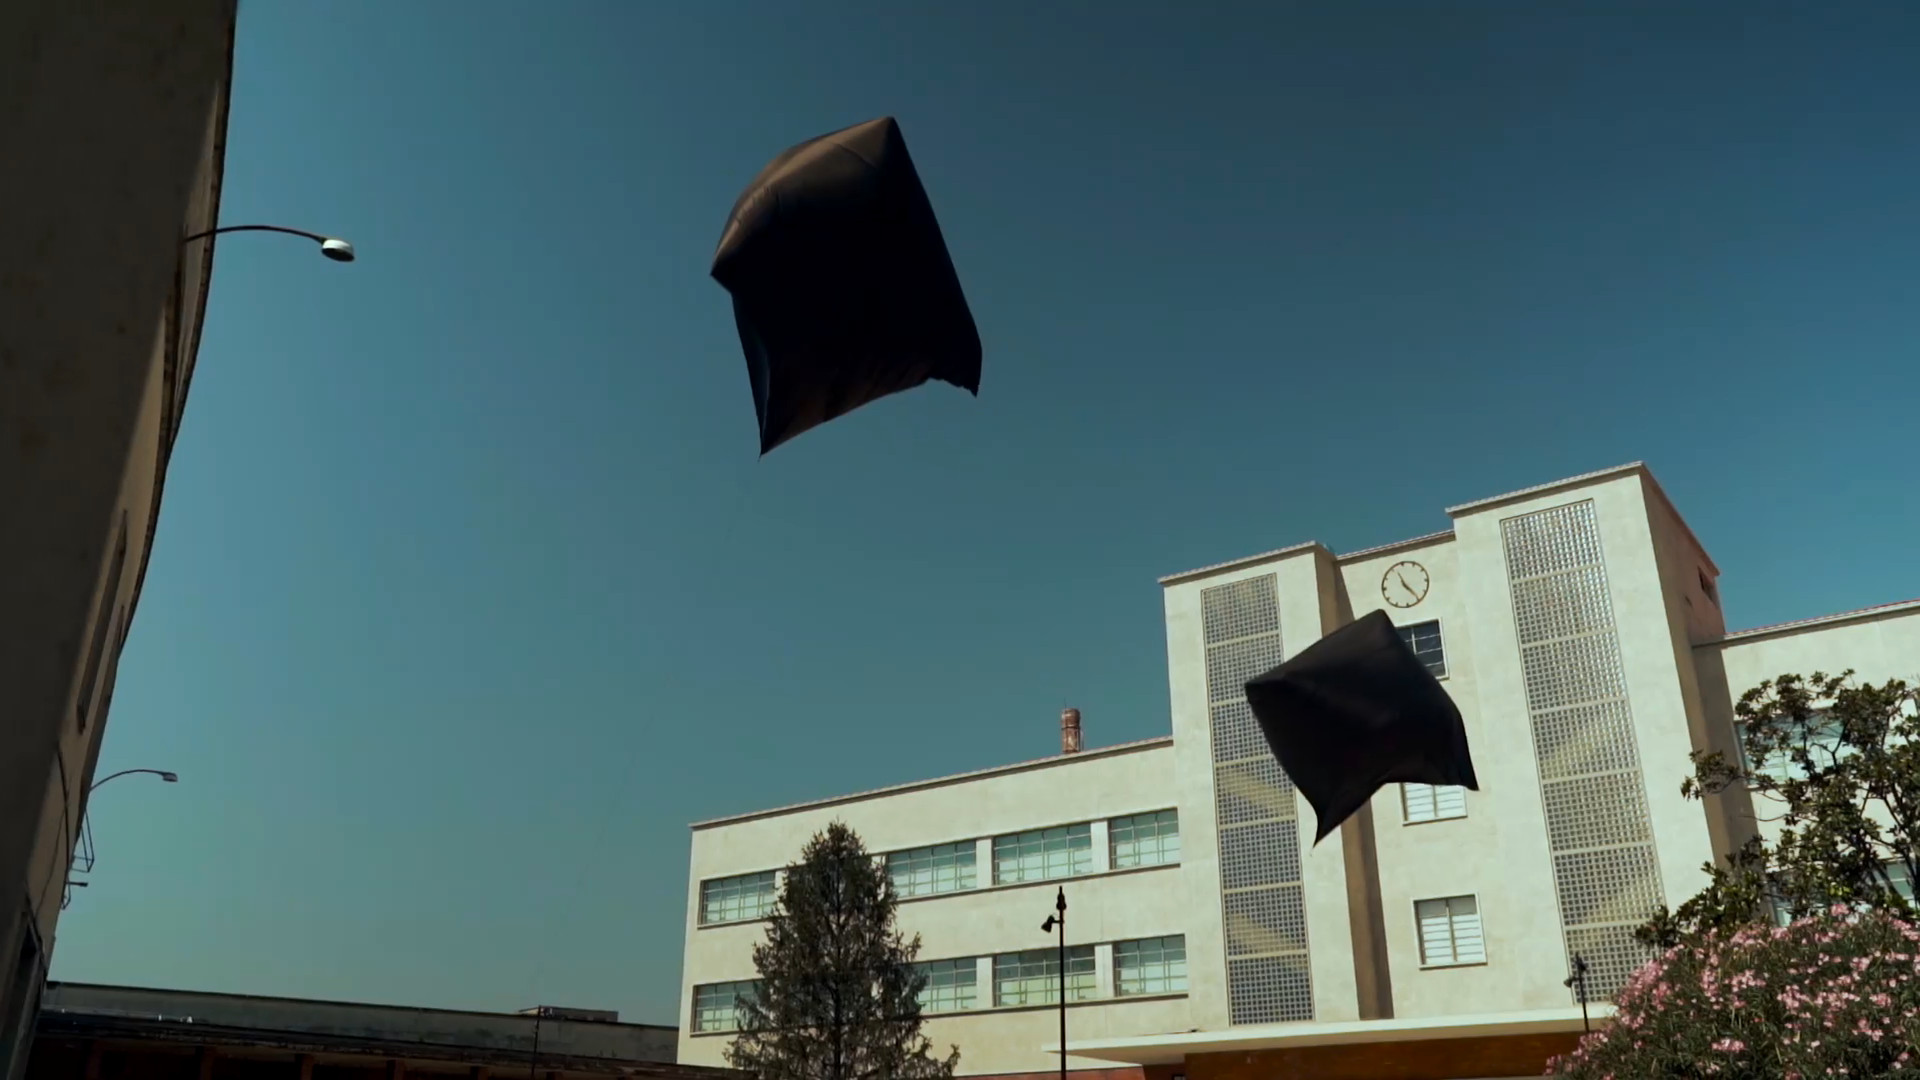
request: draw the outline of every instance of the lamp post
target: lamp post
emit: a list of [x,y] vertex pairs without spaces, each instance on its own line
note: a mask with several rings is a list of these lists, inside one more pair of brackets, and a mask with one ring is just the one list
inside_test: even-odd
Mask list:
[[98,780],[91,785],[89,791],[97,790],[101,786],[110,781],[119,777],[135,774],[150,774],[158,776],[165,783],[177,783],[179,778],[176,773],[169,771],[145,768],[135,768],[118,771]]
[[[83,808],[79,841],[76,845],[70,868],[71,872],[83,874],[91,872],[95,861],[94,848],[91,831],[90,812]],[[178,783],[178,774],[170,771],[147,768],[132,768],[118,771],[96,781],[88,788],[88,796],[108,782],[121,777],[138,774],[156,775],[163,783]],[[71,904],[73,887],[87,887],[87,882],[69,878],[62,897],[61,908],[65,909]]]
[[345,240],[290,227],[271,225],[237,225],[214,228],[182,238],[182,244],[231,232],[254,231],[276,232],[304,238],[319,243],[322,255],[334,261],[345,263],[353,262],[356,256],[353,245]]
[[1587,979],[1588,965],[1584,958],[1577,954],[1572,957],[1572,973],[1562,984],[1574,989],[1582,1009],[1583,1029],[1587,1032],[1591,1032],[1590,1022],[1588,1014]]
[[1067,1002],[1067,959],[1064,933],[1067,904],[1064,894],[1064,887],[1060,887],[1056,897],[1055,912],[1042,923],[1043,932],[1058,932],[1058,958],[1059,980],[1058,992],[1060,1071],[1061,1080],[1066,1080],[1067,1064],[1066,1008]]

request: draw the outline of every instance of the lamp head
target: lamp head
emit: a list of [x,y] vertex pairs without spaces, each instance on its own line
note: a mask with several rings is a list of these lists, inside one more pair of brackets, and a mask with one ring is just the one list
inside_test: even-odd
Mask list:
[[1049,916],[1043,923],[1041,929],[1045,932],[1051,933],[1056,925],[1056,921],[1053,916]]
[[160,778],[163,782],[174,783],[178,781],[178,775],[170,771],[163,771],[158,774]]
[[328,238],[321,241],[321,251],[324,256],[334,261],[346,263],[354,262],[356,256],[353,246],[349,241],[335,238]]

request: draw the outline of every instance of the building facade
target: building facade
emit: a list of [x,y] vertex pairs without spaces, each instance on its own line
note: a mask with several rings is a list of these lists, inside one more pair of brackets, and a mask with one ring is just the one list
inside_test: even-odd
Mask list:
[[0,824],[0,1080],[22,1069],[124,645],[146,571],[166,470],[184,407],[211,267],[211,248],[181,239],[215,224],[222,172],[236,0],[181,0],[160,4],[121,0],[77,5],[56,0],[24,0],[0,5],[0,68],[9,74],[0,102],[0,138],[10,150],[1,168],[0,277],[0,499],[11,524],[0,534]]
[[[1450,530],[1343,556],[1309,543],[1165,578],[1171,736],[694,825],[680,1059],[719,1063],[738,994],[752,991],[752,951],[784,865],[828,821],[844,820],[884,856],[901,895],[900,925],[923,938],[929,1037],[961,1048],[965,1074],[1044,1073],[1058,1067],[1057,962],[1041,926],[1059,886],[1067,893],[1069,1066],[1152,1075],[1537,1076],[1547,1056],[1570,1049],[1584,1023],[1568,979],[1574,955],[1587,961],[1590,994],[1604,1000],[1645,957],[1631,933],[1659,904],[1676,905],[1705,884],[1701,866],[1736,848],[1760,826],[1744,791],[1695,802],[1679,794],[1694,748],[1736,753],[1733,704],[1744,689],[1777,673],[1856,668],[1864,679],[1920,678],[1920,601],[1729,635],[1720,614],[1718,568],[1644,466],[1632,464],[1448,509]],[[1310,814],[1270,754],[1245,702],[1243,684],[1352,619],[1384,608],[1463,713],[1481,790],[1393,785],[1317,847]]]

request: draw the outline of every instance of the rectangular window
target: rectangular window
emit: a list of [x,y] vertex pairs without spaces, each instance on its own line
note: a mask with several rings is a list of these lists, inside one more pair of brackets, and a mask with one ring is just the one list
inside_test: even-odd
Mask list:
[[1783,748],[1770,750],[1764,768],[1755,768],[1746,748],[1746,726],[1736,721],[1734,728],[1741,766],[1750,772],[1771,777],[1780,784],[1795,779],[1805,779],[1806,773],[1793,758],[1794,751],[1803,746],[1815,766],[1830,766],[1835,755],[1843,752],[1842,726],[1824,709],[1813,710],[1806,727],[1792,734]]
[[1177,810],[1167,810],[1112,819],[1109,824],[1110,864],[1113,869],[1174,864],[1179,863],[1181,854]]
[[1164,937],[1117,942],[1114,946],[1116,996],[1182,993],[1187,990],[1187,968],[1183,934]]
[[886,868],[897,894],[902,897],[921,896],[971,889],[976,886],[976,846],[972,840],[891,853],[886,856]]
[[740,1031],[744,1017],[739,1005],[742,999],[751,999],[757,991],[758,980],[738,981],[695,986],[692,1023],[694,1032]]
[[1444,678],[1447,674],[1444,651],[1438,620],[1396,628],[1401,637],[1436,678]]
[[1886,871],[1896,893],[1910,905],[1915,904],[1915,894],[1914,883],[1903,860],[1897,859],[1886,862]]
[[700,924],[705,925],[763,919],[772,913],[777,895],[775,870],[758,873],[708,880],[701,884]]
[[1486,958],[1481,923],[1475,898],[1468,896],[1416,901],[1416,912],[1420,938],[1422,965],[1439,966],[1482,963]]
[[929,1013],[945,1013],[971,1009],[977,1006],[977,964],[975,958],[960,958],[925,962],[915,965],[918,972],[926,977],[926,983],[919,995],[919,1002],[923,1011]]
[[1466,817],[1466,788],[1454,785],[1433,785],[1417,783],[1401,784],[1405,822],[1416,823],[1455,818]]
[[1078,824],[997,837],[993,840],[994,884],[1004,884],[1048,880],[1088,873],[1092,871],[1091,824]]
[[[1060,970],[1057,948],[1047,948],[994,956],[994,1004],[1004,1006],[1059,1004]],[[1066,992],[1068,1002],[1090,1000],[1098,995],[1094,948],[1091,944],[1067,948]]]

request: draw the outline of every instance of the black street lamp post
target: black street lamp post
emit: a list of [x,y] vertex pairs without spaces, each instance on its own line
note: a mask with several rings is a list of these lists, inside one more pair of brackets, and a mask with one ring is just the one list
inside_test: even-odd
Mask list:
[[1583,1029],[1590,1033],[1591,1029],[1588,1011],[1587,974],[1589,967],[1584,958],[1576,954],[1572,959],[1572,973],[1562,984],[1574,989],[1582,1010]]
[[1066,1080],[1067,1064],[1066,1010],[1067,1002],[1067,956],[1064,932],[1067,907],[1063,886],[1057,893],[1054,915],[1048,917],[1042,925],[1043,932],[1058,932],[1058,991],[1060,1074],[1061,1080]]

